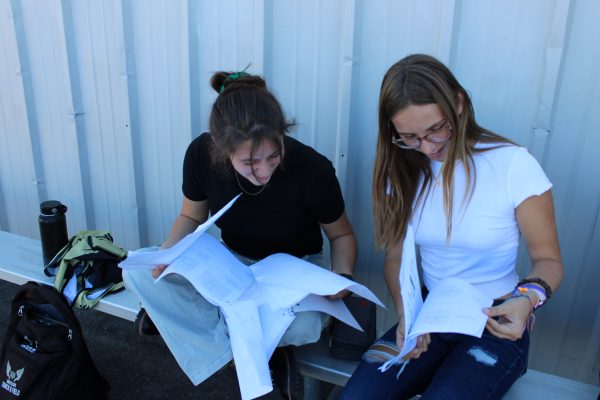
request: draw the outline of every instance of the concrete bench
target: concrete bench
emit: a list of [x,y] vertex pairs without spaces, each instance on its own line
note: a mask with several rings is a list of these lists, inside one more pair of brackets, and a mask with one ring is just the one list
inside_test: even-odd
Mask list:
[[[43,272],[41,246],[38,240],[0,231],[0,279],[18,284],[22,284],[28,281],[52,283],[52,279],[45,276]],[[600,391],[599,387],[537,371],[530,370],[515,383],[504,399],[511,400],[566,400],[583,399],[596,400]],[[335,358],[329,354],[326,337],[319,342],[299,347],[296,352],[297,359],[301,372],[307,379],[309,383],[313,380],[331,383],[339,387],[344,387],[358,363]],[[128,320],[133,321],[139,310],[139,303],[135,295],[127,290],[107,296],[101,300],[94,310],[104,312]],[[307,392],[315,394],[314,383],[307,385],[312,388]],[[330,397],[334,398],[339,391],[335,389]]]

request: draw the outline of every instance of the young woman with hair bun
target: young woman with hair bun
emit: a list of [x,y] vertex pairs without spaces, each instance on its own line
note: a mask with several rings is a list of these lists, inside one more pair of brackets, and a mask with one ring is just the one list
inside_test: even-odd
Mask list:
[[[215,224],[221,229],[221,241],[247,266],[274,253],[288,253],[324,267],[322,230],[329,240],[332,271],[350,278],[353,274],[356,255],[356,240],[350,223],[345,213],[345,205],[332,163],[312,148],[287,135],[296,124],[287,120],[280,104],[269,90],[263,78],[243,72],[216,72],[211,79],[211,86],[219,93],[212,107],[208,131],[192,141],[186,152],[183,168],[183,199],[181,211],[161,248],[168,248],[177,242],[241,192],[241,196]],[[126,286],[138,295],[144,308],[138,317],[136,325],[141,333],[160,332],[179,364],[194,384],[198,384],[228,363],[232,357],[226,324],[218,309],[203,299],[187,281],[169,276],[155,284],[152,277],[157,277],[166,266],[160,266],[150,274],[146,271],[124,271]],[[286,398],[302,398],[302,379],[294,365],[294,356],[290,347],[317,341],[328,320],[327,315],[317,312],[303,312],[298,314],[284,335],[271,361],[275,382]],[[350,293],[344,291],[328,296],[333,299],[345,297]]]

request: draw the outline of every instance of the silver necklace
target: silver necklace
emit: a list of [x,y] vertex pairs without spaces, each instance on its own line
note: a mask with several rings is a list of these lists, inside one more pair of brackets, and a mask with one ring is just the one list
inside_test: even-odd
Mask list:
[[267,185],[266,184],[261,187],[257,192],[253,193],[249,192],[243,188],[243,187],[238,177],[238,175],[237,171],[234,171],[234,174],[238,185],[241,190],[246,194],[251,196],[255,196],[258,195],[264,191]]

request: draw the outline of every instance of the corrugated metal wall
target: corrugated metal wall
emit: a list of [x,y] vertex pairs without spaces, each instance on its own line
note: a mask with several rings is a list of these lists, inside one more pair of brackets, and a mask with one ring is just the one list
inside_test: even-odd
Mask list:
[[[528,1],[456,0],[400,1],[386,0],[235,0],[217,1],[128,0],[0,0],[0,229],[38,238],[37,218],[40,201],[57,198],[69,206],[68,219],[70,233],[85,229],[110,229],[120,245],[132,249],[162,241],[181,205],[181,167],[184,150],[191,139],[206,129],[209,109],[215,95],[207,84],[213,70],[240,70],[251,62],[250,71],[264,75],[290,115],[300,123],[295,136],[318,149],[335,163],[347,200],[348,212],[360,241],[359,278],[389,302],[381,275],[382,257],[373,247],[370,190],[376,135],[376,111],[378,92],[383,73],[393,62],[412,52],[426,52],[446,61],[472,95],[480,123],[525,145],[538,158],[553,182],[560,238],[566,271],[563,287],[538,315],[530,364],[533,368],[596,384],[600,351],[600,177],[600,47],[596,42],[600,34],[600,3],[594,0],[532,0]],[[394,322],[391,312],[380,314],[380,331]],[[527,254],[521,254],[521,269],[527,269]]]

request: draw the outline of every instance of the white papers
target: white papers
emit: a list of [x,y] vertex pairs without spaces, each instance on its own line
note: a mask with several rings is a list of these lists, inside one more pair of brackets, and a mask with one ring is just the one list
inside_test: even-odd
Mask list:
[[118,265],[124,269],[152,269],[159,265],[169,265],[180,255],[192,245],[196,239],[200,237],[217,219],[233,205],[240,195],[234,198],[220,210],[203,223],[198,226],[195,231],[187,235],[170,248],[154,252],[142,251],[129,251],[127,258]]
[[420,281],[418,273],[414,234],[413,227],[409,224],[407,227],[405,238],[403,244],[400,272],[400,287],[402,298],[404,313],[405,331],[405,338],[404,345],[399,354],[399,359],[412,350],[416,345],[416,337],[410,334],[423,304]]
[[481,337],[488,317],[483,313],[483,309],[492,305],[493,299],[489,297],[465,281],[455,278],[445,279],[430,291],[424,304],[421,295],[421,287],[417,267],[415,244],[413,228],[409,224],[403,246],[401,265],[399,278],[403,304],[405,321],[405,338],[404,345],[399,354],[380,368],[385,371],[392,364],[401,362],[402,357],[415,348],[418,336],[423,334],[437,332],[449,332]]
[[492,305],[493,300],[465,281],[455,278],[449,278],[444,280],[430,292],[409,335],[415,338],[419,335],[432,332],[449,332],[465,334],[481,338],[488,317],[483,313],[483,309]]
[[296,257],[286,254],[274,254],[248,267],[238,261],[224,245],[206,233],[196,239],[192,245],[164,271],[158,279],[170,273],[176,273],[186,278],[210,302],[221,308],[229,330],[230,340],[243,399],[250,399],[264,394],[272,390],[268,366],[268,360],[297,312],[316,310],[325,312],[357,328],[358,324],[341,300],[329,300],[321,295],[334,294],[344,289],[350,290],[383,306],[380,300],[364,286]]
[[333,300],[329,300],[321,296],[312,294],[307,296],[297,304],[291,307],[295,313],[305,311],[320,311],[331,315],[335,315],[337,319],[360,331],[364,331],[350,312],[341,299]]
[[169,264],[156,281],[162,280],[165,275],[176,273],[186,278],[205,299],[221,309],[228,327],[230,341],[243,400],[255,398],[272,390],[268,361],[289,326],[293,321],[297,312],[313,310],[325,312],[359,329],[359,325],[341,300],[330,300],[322,296],[337,293],[343,289],[347,289],[382,306],[381,301],[366,287],[299,258],[286,254],[274,254],[248,267],[237,259],[223,244],[205,232],[213,221],[232,205],[237,196],[222,210],[191,234],[169,249],[151,252],[145,251],[130,252],[126,260],[119,265],[127,269],[152,268],[157,265]]
[[251,271],[216,239],[208,234],[203,234],[196,238],[193,244],[167,267],[156,280],[158,281],[168,274],[175,273],[186,277],[198,291],[212,304],[219,306],[230,304],[238,299],[242,294],[254,281]]
[[[268,285],[267,290],[273,289],[277,291],[271,298],[272,304],[284,304],[288,306],[303,298],[309,293],[321,295],[335,294],[342,290],[347,289],[383,307],[383,303],[366,287],[332,272],[319,267],[315,268],[314,264],[287,254],[278,253],[270,256],[254,264],[250,267],[257,282]],[[278,290],[279,287],[285,287],[284,291]]]
[[236,372],[243,399],[250,399],[258,397],[272,390],[271,378],[268,364],[268,360],[271,354],[267,355],[264,351],[260,351],[263,347],[261,335],[261,323],[256,305],[253,301],[239,301],[221,308],[226,320],[230,337],[230,341],[235,360]]

